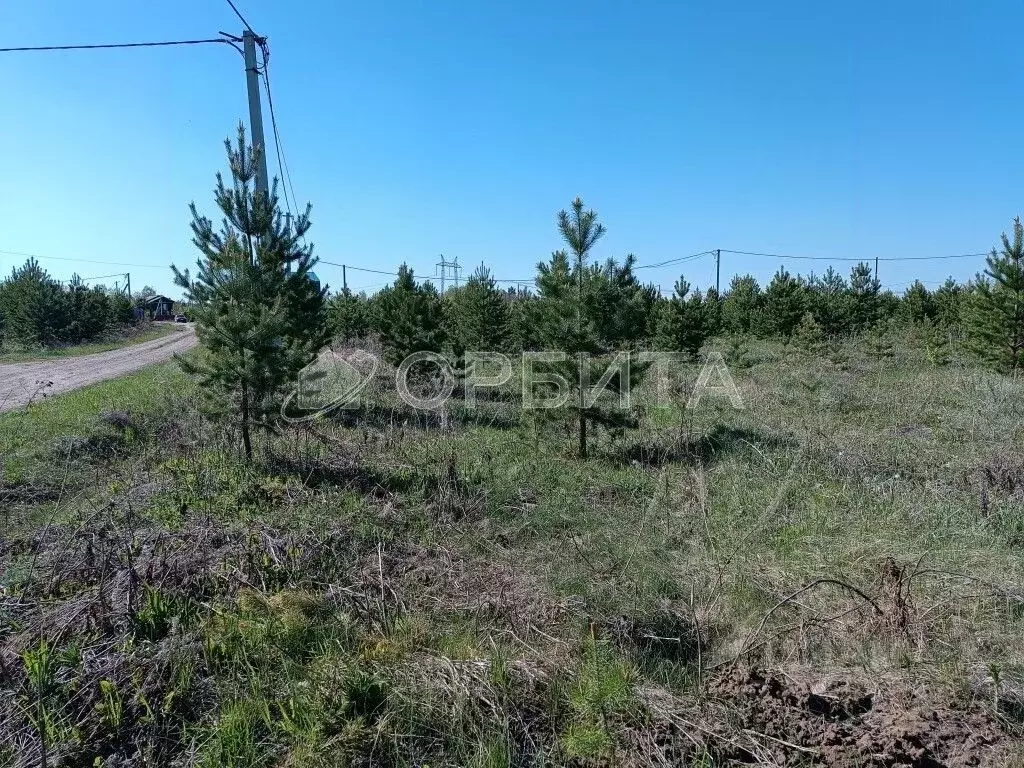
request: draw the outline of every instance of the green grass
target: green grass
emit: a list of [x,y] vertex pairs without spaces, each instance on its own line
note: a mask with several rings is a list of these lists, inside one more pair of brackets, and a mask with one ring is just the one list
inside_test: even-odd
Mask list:
[[[67,749],[90,760],[94,746],[141,738],[159,762],[195,743],[200,763],[256,766],[360,764],[483,766],[648,764],[656,727],[679,750],[671,764],[718,765],[727,747],[698,729],[679,735],[680,719],[728,729],[741,709],[753,720],[730,737],[754,751],[753,731],[813,748],[816,713],[793,729],[757,719],[750,700],[714,694],[735,663],[759,665],[798,687],[835,680],[876,691],[897,710],[954,707],[997,721],[1009,744],[1021,743],[1019,702],[1024,700],[1024,595],[1024,523],[1024,383],[983,372],[966,361],[936,368],[914,344],[903,340],[892,357],[877,357],[855,341],[832,363],[771,342],[750,343],[732,372],[746,407],[708,397],[695,409],[645,410],[640,430],[595,431],[589,461],[574,458],[572,435],[517,414],[506,402],[486,405],[505,419],[473,418],[446,427],[398,409],[382,388],[372,396],[379,410],[258,439],[256,463],[245,466],[228,426],[198,417],[195,391],[172,363],[0,416],[4,487],[15,496],[9,540],[26,543],[50,520],[82,549],[65,559],[97,561],[84,570],[27,554],[8,555],[5,587],[53,611],[134,567],[141,586],[130,620],[86,627],[62,639],[118,651],[133,671],[95,690],[96,701],[49,697],[53,722],[103,721],[107,736],[64,735]],[[108,409],[131,413],[131,426],[114,428],[97,420]],[[171,652],[186,675],[158,671]],[[40,502],[22,490],[51,490]],[[84,691],[89,680],[62,672]],[[68,435],[85,439],[66,453]]]
[[51,360],[107,352],[159,339],[179,331],[179,328],[171,324],[151,325],[140,331],[134,331],[129,335],[107,341],[63,347],[21,350],[0,351],[0,364]]

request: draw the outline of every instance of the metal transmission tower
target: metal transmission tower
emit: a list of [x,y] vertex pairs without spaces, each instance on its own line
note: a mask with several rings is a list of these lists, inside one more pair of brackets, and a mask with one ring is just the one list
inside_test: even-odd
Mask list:
[[459,273],[462,269],[458,264],[457,256],[452,262],[447,261],[442,253],[441,260],[436,265],[439,269],[439,273],[441,285],[440,291],[443,295],[446,289],[446,279],[449,275],[449,270],[451,270],[451,276],[457,289],[459,285]]

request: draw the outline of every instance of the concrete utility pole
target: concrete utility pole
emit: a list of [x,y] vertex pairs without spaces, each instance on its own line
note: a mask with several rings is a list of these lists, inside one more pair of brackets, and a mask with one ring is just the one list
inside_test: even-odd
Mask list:
[[346,265],[342,263],[343,290],[347,293],[348,290],[347,283]]
[[243,47],[247,80],[248,100],[250,117],[250,137],[253,147],[259,147],[259,160],[258,164],[255,191],[269,194],[269,189],[267,165],[267,153],[264,137],[259,80],[259,71],[257,67],[256,47],[258,43],[264,42],[264,38],[259,38],[250,31],[245,29],[242,36]]
[[879,258],[876,254],[875,263],[873,277],[873,278],[877,280],[878,278],[878,274]]
[[716,249],[716,292],[719,298],[721,297],[720,282],[721,249]]

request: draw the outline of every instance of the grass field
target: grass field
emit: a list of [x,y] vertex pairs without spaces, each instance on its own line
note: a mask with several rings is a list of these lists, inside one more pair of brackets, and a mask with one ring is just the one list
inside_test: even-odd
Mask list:
[[129,328],[115,338],[100,342],[63,347],[23,349],[0,349],[0,364],[26,362],[56,359],[106,352],[162,338],[178,330],[175,325],[168,323],[155,324],[147,323],[137,328]]
[[650,407],[639,401],[640,429],[596,433],[591,460],[577,460],[567,430],[520,412],[513,390],[487,400],[472,414],[456,399],[442,415],[412,412],[387,393],[386,375],[362,408],[260,440],[254,466],[243,465],[228,429],[200,417],[197,393],[174,365],[161,366],[0,417],[0,501],[5,529],[0,551],[0,764],[268,766],[705,766],[734,764],[859,766],[1024,765],[1024,562],[1024,383],[981,371],[965,361],[933,367],[911,339],[900,339],[892,357],[856,342],[825,360],[769,341],[723,347],[745,408],[708,395],[693,409]]

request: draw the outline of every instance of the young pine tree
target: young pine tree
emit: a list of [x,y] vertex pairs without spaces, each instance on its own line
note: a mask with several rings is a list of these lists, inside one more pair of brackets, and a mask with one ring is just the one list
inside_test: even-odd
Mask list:
[[330,329],[334,338],[343,341],[350,341],[363,338],[367,335],[369,328],[369,301],[365,294],[354,294],[346,288],[341,291],[330,299],[327,304],[327,316]]
[[933,293],[937,323],[958,332],[962,325],[962,308],[964,292],[963,286],[957,283],[952,277],[948,277],[945,282]]
[[387,361],[397,366],[413,352],[440,352],[444,339],[442,302],[436,290],[431,283],[418,284],[411,269],[403,263],[394,284],[381,290],[371,301],[374,328],[379,333]]
[[[578,425],[578,452],[581,459],[588,456],[587,430],[588,422],[617,427],[625,423],[625,416],[617,410],[603,407],[600,401],[587,402],[592,395],[591,387],[600,380],[606,369],[599,358],[611,351],[601,343],[594,311],[588,303],[588,283],[593,271],[587,268],[587,261],[593,247],[606,231],[594,211],[584,211],[584,203],[578,197],[572,204],[572,213],[562,210],[558,216],[559,232],[573,255],[572,266],[565,251],[555,251],[549,264],[539,263],[537,282],[540,295],[538,313],[546,348],[565,353],[565,362],[555,366],[572,389],[568,408]],[[628,381],[621,372],[609,382],[605,392],[616,393],[639,382],[645,368],[639,365],[630,365]]]
[[33,258],[29,258],[22,267],[13,269],[11,274],[0,288],[0,314],[4,318],[5,333],[8,339],[18,344],[29,346],[49,346],[63,340],[63,332],[67,324],[66,312],[67,304],[59,283]]
[[465,285],[449,292],[445,295],[447,336],[456,355],[461,356],[467,351],[499,352],[505,350],[509,342],[510,328],[510,299],[497,286],[488,269],[482,263],[468,279]]
[[971,346],[987,362],[996,369],[1016,375],[1024,365],[1024,226],[1018,216],[1013,223],[1014,232],[1012,242],[1006,233],[1002,234],[1002,253],[993,250],[987,261],[988,266],[984,277],[979,277],[967,309],[967,321]]
[[310,227],[309,205],[292,226],[283,224],[276,193],[277,179],[269,195],[253,191],[260,149],[247,144],[243,125],[239,126],[236,146],[225,140],[231,175],[229,186],[218,172],[214,200],[224,216],[219,230],[191,204],[193,242],[201,253],[195,276],[172,265],[176,283],[182,288],[191,307],[202,352],[196,359],[178,358],[181,367],[199,380],[215,411],[238,422],[246,459],[252,458],[251,428],[275,428],[286,391],[296,380],[299,371],[315,359],[328,336],[322,310],[326,289],[309,278],[310,270],[316,263],[311,246],[299,243]]
[[824,351],[826,339],[824,330],[811,311],[807,311],[802,317],[793,334],[793,340],[797,347],[806,353],[813,356],[819,355]]
[[723,302],[721,315],[723,324],[727,331],[734,334],[746,334],[756,330],[764,299],[759,282],[750,274],[742,276],[733,276]]
[[781,336],[787,338],[791,337],[806,310],[806,289],[800,278],[792,276],[784,267],[780,268],[766,288],[764,294],[764,306],[762,330],[765,334]]
[[873,274],[872,268],[867,263],[861,262],[851,269],[850,286],[850,299],[849,332],[853,333],[862,331],[872,328],[880,318],[880,299],[881,285],[879,280]]
[[846,281],[831,265],[821,277],[813,277],[808,281],[809,289],[809,299],[814,318],[820,326],[826,337],[832,337],[849,334],[850,328],[851,299]]
[[952,334],[949,328],[930,318],[926,317],[918,326],[918,333],[922,343],[926,357],[931,364],[938,367],[949,365],[952,359]]
[[906,289],[902,299],[901,314],[908,322],[915,324],[921,324],[935,319],[937,313],[934,296],[920,280],[916,280]]
[[585,281],[587,309],[590,315],[595,318],[598,337],[602,344],[619,349],[634,348],[654,334],[657,317],[658,293],[654,286],[641,284],[633,270],[637,259],[630,253],[620,265],[615,259],[609,258],[603,266],[592,265]]
[[896,339],[899,332],[896,323],[892,318],[875,323],[864,336],[865,348],[866,353],[880,360],[894,357],[896,350]]
[[662,304],[659,315],[656,338],[659,350],[686,352],[692,360],[696,360],[703,345],[714,334],[718,309],[717,297],[710,291],[707,297],[698,290],[691,294],[689,283],[681,276],[675,284],[675,293],[670,299]]

